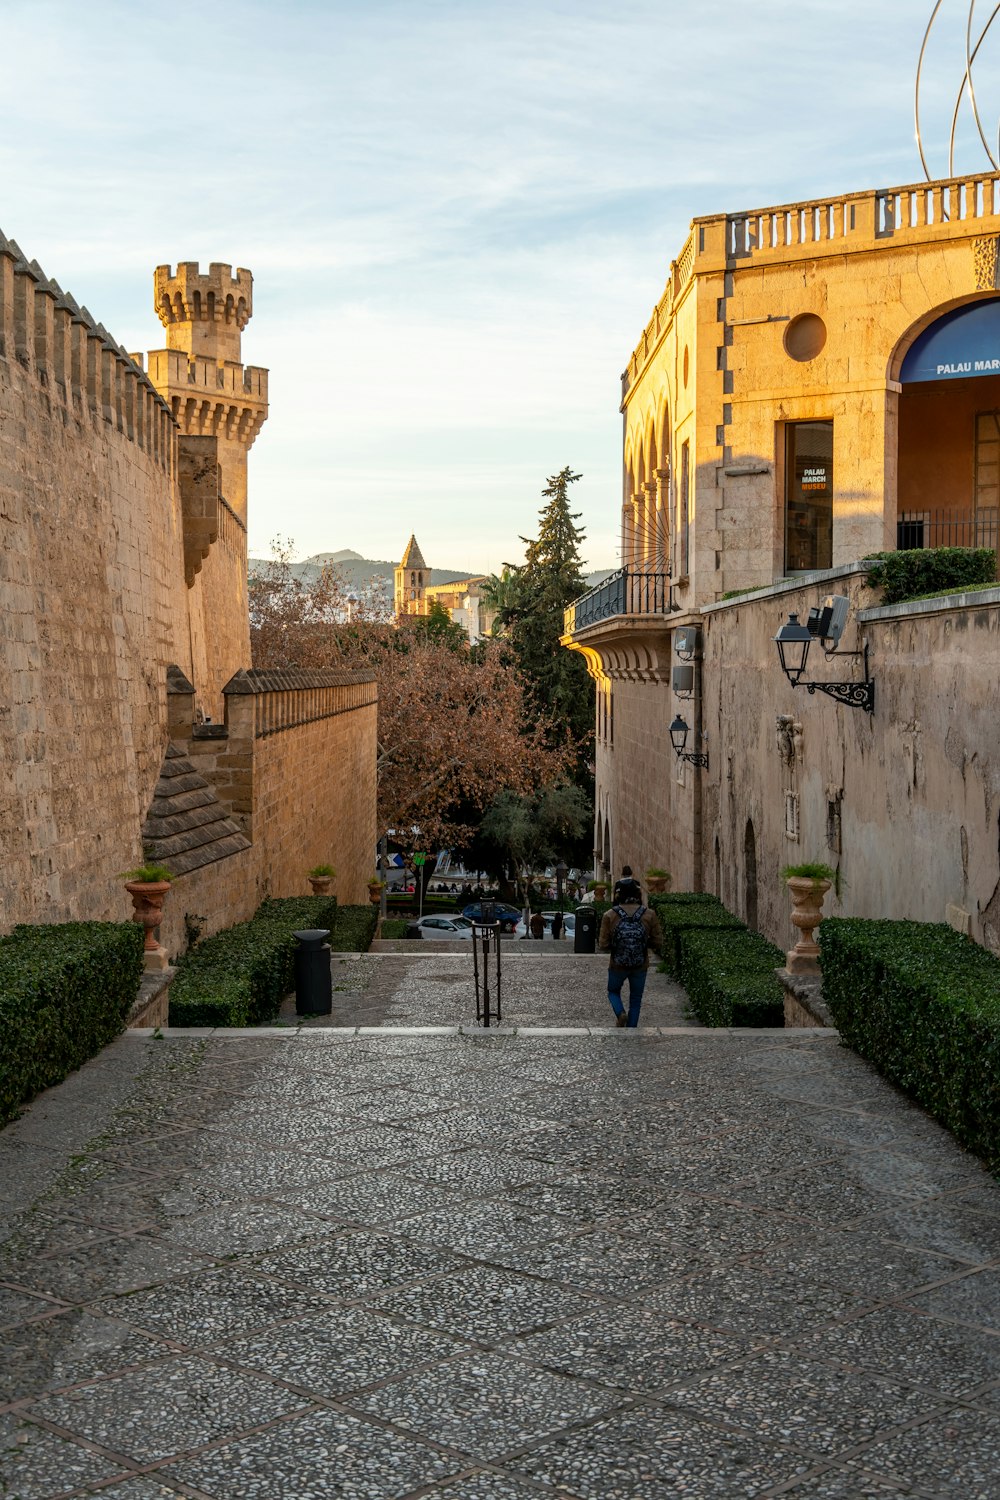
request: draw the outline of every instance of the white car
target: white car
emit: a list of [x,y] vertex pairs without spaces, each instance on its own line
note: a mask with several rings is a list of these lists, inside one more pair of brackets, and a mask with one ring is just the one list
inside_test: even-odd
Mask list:
[[422,918],[414,924],[420,929],[422,938],[439,940],[471,939],[473,932],[473,923],[463,916],[430,915]]

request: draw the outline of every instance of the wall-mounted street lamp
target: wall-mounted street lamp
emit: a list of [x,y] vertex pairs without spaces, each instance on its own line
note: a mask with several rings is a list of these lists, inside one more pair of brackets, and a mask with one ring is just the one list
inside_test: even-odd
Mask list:
[[709,757],[707,752],[703,753],[686,752],[685,748],[689,733],[689,726],[679,714],[671,724],[669,728],[670,739],[677,758],[703,768],[707,769],[709,765]]
[[873,715],[874,707],[875,685],[869,674],[867,644],[862,651],[854,652],[826,651],[828,659],[834,655],[861,655],[864,660],[864,679],[860,681],[837,682],[815,681],[802,682],[812,642],[817,637],[813,630],[799,621],[797,614],[791,613],[786,623],[781,626],[774,638],[782,669],[792,687],[805,686],[810,694],[821,691],[847,706],[862,708]]

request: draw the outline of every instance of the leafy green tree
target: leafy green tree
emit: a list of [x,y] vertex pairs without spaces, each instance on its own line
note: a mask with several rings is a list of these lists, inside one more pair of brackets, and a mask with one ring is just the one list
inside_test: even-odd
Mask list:
[[[496,797],[483,818],[478,834],[480,845],[489,845],[502,852],[516,879],[521,898],[526,900],[529,878],[536,871],[567,855],[572,859],[582,839],[590,840],[591,802],[579,786],[563,783],[544,788],[535,796],[521,796],[505,790]],[[493,867],[484,850],[482,868]]]
[[586,590],[579,548],[585,532],[576,525],[580,515],[571,511],[570,486],[581,477],[568,467],[549,479],[543,493],[546,503],[539,513],[538,537],[521,539],[526,546],[525,561],[521,566],[507,564],[497,583],[498,625],[511,644],[537,710],[552,715],[574,747],[577,764],[577,780],[586,785],[593,728],[593,691],[582,656],[559,646],[565,608]]
[[469,643],[467,635],[461,625],[452,620],[450,613],[438,600],[432,599],[426,616],[413,617],[413,630],[417,638],[448,646],[451,650],[460,651],[467,650]]

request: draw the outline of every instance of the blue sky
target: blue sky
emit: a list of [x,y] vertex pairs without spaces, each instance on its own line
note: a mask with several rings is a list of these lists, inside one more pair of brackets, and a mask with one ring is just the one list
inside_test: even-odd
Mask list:
[[[250,545],[261,554],[277,534],[293,540],[298,556],[350,546],[370,557],[396,558],[413,529],[431,565],[488,570],[522,555],[517,535],[533,532],[544,479],[568,463],[585,476],[576,489],[591,567],[616,562],[621,433],[619,377],[694,216],[919,179],[912,125],[912,74],[930,0],[726,0],[638,0],[626,12],[587,0],[386,0],[147,6],[0,1],[0,225],[132,349],[161,348],[166,340],[152,310],[152,270],[157,263],[216,259],[250,267],[255,277],[255,316],[244,336],[244,360],[270,367],[271,415],[251,455]],[[954,0],[929,63],[928,133],[939,143],[961,73],[962,0]],[[985,49],[979,99],[998,99]]]

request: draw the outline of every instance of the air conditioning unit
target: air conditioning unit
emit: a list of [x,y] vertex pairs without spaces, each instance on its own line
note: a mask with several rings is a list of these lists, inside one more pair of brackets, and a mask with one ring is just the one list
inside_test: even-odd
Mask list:
[[672,670],[672,686],[674,694],[679,698],[692,698],[694,694],[694,684],[695,670],[693,665],[675,665]]

